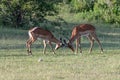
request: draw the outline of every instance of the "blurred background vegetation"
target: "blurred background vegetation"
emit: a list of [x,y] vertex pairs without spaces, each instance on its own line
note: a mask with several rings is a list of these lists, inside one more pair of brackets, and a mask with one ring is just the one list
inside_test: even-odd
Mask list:
[[60,26],[62,22],[63,23],[65,24],[70,23],[76,23],[89,22],[96,23],[111,24],[116,25],[113,27],[120,27],[120,1],[118,0],[0,0],[0,23],[1,27],[19,28],[24,29],[28,29],[31,27],[36,26],[40,26],[45,27],[46,24],[48,24],[52,26]]

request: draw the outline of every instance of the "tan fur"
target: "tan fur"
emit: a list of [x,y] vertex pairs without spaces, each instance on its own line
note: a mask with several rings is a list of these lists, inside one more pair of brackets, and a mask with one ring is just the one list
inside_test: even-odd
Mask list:
[[29,37],[29,38],[26,43],[26,46],[28,50],[27,49],[28,53],[28,54],[32,54],[31,50],[31,46],[33,42],[34,42],[39,38],[43,40],[44,48],[43,52],[45,55],[46,49],[47,44],[46,46],[47,42],[50,46],[54,54],[55,54],[55,52],[53,48],[52,47],[52,42],[56,43],[56,45],[55,49],[59,49],[57,48],[61,47],[61,41],[55,38],[51,32],[47,30],[41,29],[43,28],[35,27],[33,28],[28,31]]
[[72,31],[71,37],[68,43],[68,47],[73,51],[74,51],[74,49],[72,45],[72,44],[76,39],[76,53],[78,53],[78,47],[80,43],[80,53],[82,53],[81,45],[81,41],[80,38],[81,40],[81,36],[85,36],[90,40],[91,46],[90,45],[89,53],[91,53],[93,47],[94,41],[95,39],[97,41],[99,46],[101,50],[102,53],[103,51],[103,50],[100,42],[96,35],[95,28],[93,25],[87,24],[80,24],[82,25],[75,26]]

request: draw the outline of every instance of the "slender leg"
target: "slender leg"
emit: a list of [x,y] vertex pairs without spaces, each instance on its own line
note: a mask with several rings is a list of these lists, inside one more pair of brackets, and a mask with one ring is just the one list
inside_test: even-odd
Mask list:
[[97,39],[97,35],[94,33],[92,33],[92,37],[94,37],[94,38],[97,42],[101,50],[101,53],[103,53],[102,45],[101,44],[98,38]]
[[26,43],[26,44],[27,49],[29,44],[31,40],[31,39],[29,38]]
[[79,43],[80,53],[82,53],[81,42],[81,37],[79,37]]
[[43,52],[44,55],[46,53],[46,49],[47,45],[45,40],[43,40],[44,47]]
[[49,44],[53,52],[54,55],[55,53],[55,52],[52,46],[51,42],[49,42]]
[[33,42],[35,42],[36,39],[34,37],[33,41],[31,37],[30,40],[29,38],[26,45],[28,49],[27,51],[29,56],[31,54],[32,56],[31,46]]
[[29,54],[28,45],[30,38],[29,38],[26,43],[27,51],[28,55]]
[[29,38],[26,43],[27,51],[29,56],[30,51],[31,39],[32,38]]
[[79,53],[78,52],[78,51],[79,39],[77,37],[76,42],[76,53],[75,54]]
[[91,53],[94,43],[94,38],[93,40],[91,35],[89,35],[87,36],[91,44],[90,46],[89,53]]
[[[78,47],[80,46],[80,53],[82,53],[81,45],[80,41],[81,38],[79,36],[76,40],[76,53],[78,53]],[[80,45],[79,45],[79,44],[80,44]]]
[[30,55],[32,55],[31,47],[32,43],[32,40],[29,44],[29,50],[28,50]]

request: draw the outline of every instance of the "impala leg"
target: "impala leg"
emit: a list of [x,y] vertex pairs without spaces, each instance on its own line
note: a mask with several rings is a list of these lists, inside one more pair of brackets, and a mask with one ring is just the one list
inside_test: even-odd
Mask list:
[[78,53],[78,47],[80,47],[80,53],[82,53],[81,44],[81,37],[78,37],[76,40],[76,53]]
[[76,42],[76,53],[75,54],[79,53],[78,52],[78,49],[79,41],[77,37]]
[[29,51],[32,56],[31,46],[33,42],[34,43],[37,39],[38,38],[33,38],[30,43]]
[[79,43],[80,53],[82,53],[81,42],[81,37],[79,37]]
[[43,52],[44,55],[46,53],[46,49],[47,45],[45,40],[43,40],[44,47]]
[[98,38],[97,39],[97,35],[94,33],[92,33],[92,35],[97,42],[101,50],[101,53],[103,53],[103,49],[101,44]]
[[36,39],[29,38],[31,39],[28,39],[27,43],[26,47],[27,45],[28,51],[27,49],[28,55],[32,55],[31,46],[33,42],[35,42]]
[[28,44],[30,39],[28,39],[26,43],[27,53],[28,51]]
[[30,48],[31,42],[31,38],[29,38],[26,43],[27,51],[29,56],[30,50],[31,52]]
[[52,46],[51,42],[49,42],[49,44],[53,52],[54,55],[55,53],[55,52]]
[[93,52],[92,51],[93,46],[94,44],[94,40],[91,35],[89,35],[87,36],[91,44],[90,45],[89,53]]
[[30,37],[27,41],[26,46],[28,49],[27,48],[28,55],[33,53],[31,53],[31,48],[30,50],[32,39]]

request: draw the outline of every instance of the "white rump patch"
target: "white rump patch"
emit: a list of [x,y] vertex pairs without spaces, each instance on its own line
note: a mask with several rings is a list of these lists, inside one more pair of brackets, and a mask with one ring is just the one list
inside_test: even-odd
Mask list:
[[28,32],[30,39],[32,36],[31,31]]
[[39,27],[34,27],[31,31],[31,32],[38,28]]
[[39,27],[34,27],[32,30],[28,31],[29,37],[32,38],[33,38],[32,34],[30,33]]

